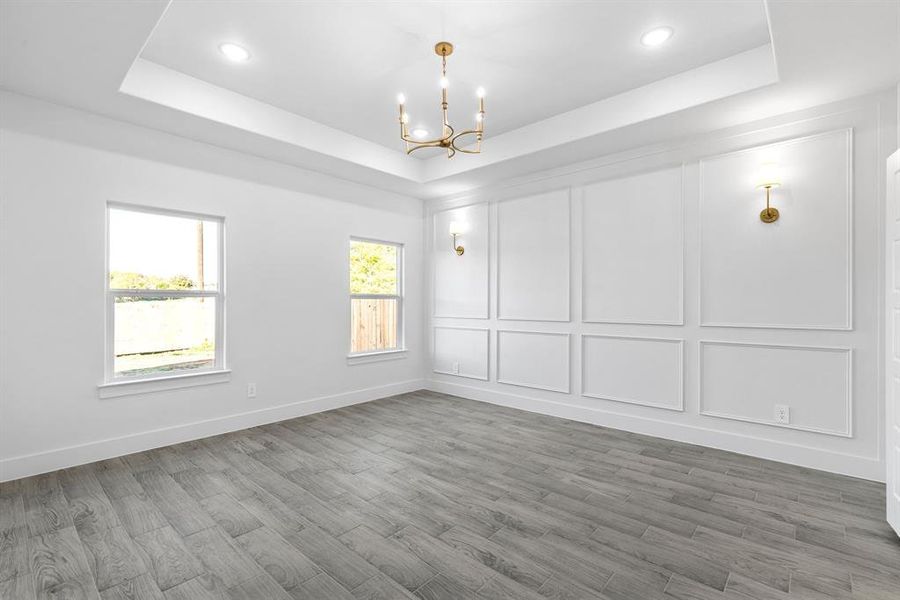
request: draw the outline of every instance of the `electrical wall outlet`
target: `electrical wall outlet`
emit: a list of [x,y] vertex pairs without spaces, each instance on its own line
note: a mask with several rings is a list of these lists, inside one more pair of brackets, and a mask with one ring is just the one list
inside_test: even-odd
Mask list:
[[790,423],[790,410],[789,406],[785,405],[775,405],[775,411],[774,416],[775,422],[785,424]]
[[255,398],[257,395],[257,391],[256,384],[254,383],[248,383],[247,388],[247,397],[250,398]]
[[453,374],[458,375],[460,369],[459,362],[453,362],[452,365],[452,370]]

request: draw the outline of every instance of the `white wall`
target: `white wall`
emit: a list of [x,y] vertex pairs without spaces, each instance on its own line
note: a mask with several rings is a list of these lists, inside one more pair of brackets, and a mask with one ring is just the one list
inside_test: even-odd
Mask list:
[[[485,381],[461,378],[446,369],[435,369],[429,384],[433,389],[531,410],[878,480],[884,479],[882,386],[880,377],[881,251],[885,156],[896,143],[895,94],[891,91],[728,130],[554,170],[430,205],[426,225],[432,255],[430,279],[442,283],[449,268],[456,283],[488,290],[489,314],[432,314],[428,344],[444,364],[477,356],[484,364],[466,369],[488,374]],[[774,160],[782,166],[783,184],[772,196],[782,218],[772,225],[759,221],[765,194],[753,186],[760,164]],[[469,217],[470,227],[491,244],[488,252],[457,257],[450,252],[445,222]],[[433,333],[454,327],[489,329],[491,339],[478,338],[476,348]],[[431,305],[440,307],[457,288],[434,287]],[[790,406],[790,423],[775,422],[775,404]]]
[[[11,99],[0,135],[0,469],[0,478],[7,479],[272,421],[423,387],[422,202],[307,173],[318,189],[332,189],[340,197],[358,196],[359,204],[296,191],[295,179],[274,164],[71,110],[19,99]],[[226,230],[227,365],[232,371],[230,382],[172,391],[100,399],[97,386],[103,379],[104,331],[105,208],[109,200],[223,216]],[[347,250],[350,235],[405,243],[407,358],[368,364],[348,365],[349,329]],[[163,163],[201,163],[273,176],[286,186],[276,187]],[[132,147],[141,154],[158,156],[159,162],[71,143],[82,138],[92,145]],[[258,397],[247,399],[247,382],[257,383]],[[68,142],[43,137],[50,127]]]
[[[549,171],[431,204],[423,223],[420,201],[59,107],[0,92],[0,479],[8,479],[419,388],[423,385],[467,397],[874,479],[883,479],[880,337],[883,158],[896,144],[896,94],[868,97]],[[100,400],[97,390],[103,372],[104,209],[109,200],[224,215],[227,231],[228,353],[231,382],[173,391]],[[408,358],[373,364],[347,365],[346,239],[352,234],[406,243]],[[743,178],[770,151],[786,161],[785,186],[774,195],[783,218],[772,226],[758,222],[763,197]],[[451,251],[447,228],[451,219],[468,223],[462,258]],[[791,424],[772,422],[775,401],[792,406]],[[257,383],[258,398],[246,399],[246,383]]]

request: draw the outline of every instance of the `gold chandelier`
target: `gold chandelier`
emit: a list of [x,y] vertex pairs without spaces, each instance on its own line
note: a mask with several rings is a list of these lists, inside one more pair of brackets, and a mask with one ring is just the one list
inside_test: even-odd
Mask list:
[[[441,57],[442,66],[440,84],[442,89],[441,96],[441,105],[443,118],[441,138],[429,140],[420,140],[411,138],[409,132],[409,115],[405,110],[405,98],[403,94],[398,95],[399,111],[400,115],[401,139],[405,142],[407,155],[418,149],[433,147],[447,149],[448,158],[452,158],[457,151],[472,154],[479,154],[481,150],[481,144],[483,136],[484,102],[484,89],[479,87],[477,91],[478,103],[478,109],[475,128],[457,133],[450,124],[448,118],[448,80],[446,76],[446,59],[453,51],[453,45],[448,42],[440,42],[435,45],[435,53]],[[467,136],[475,136],[475,149],[466,149],[459,146],[458,140]]]

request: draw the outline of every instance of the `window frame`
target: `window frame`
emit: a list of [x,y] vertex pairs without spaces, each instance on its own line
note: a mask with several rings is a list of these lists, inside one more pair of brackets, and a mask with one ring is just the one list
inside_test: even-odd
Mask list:
[[[104,386],[117,386],[122,384],[184,379],[204,375],[227,373],[226,364],[225,307],[225,218],[221,216],[164,208],[110,201],[106,207],[105,274],[105,314]],[[218,223],[217,255],[217,290],[161,290],[118,288],[110,288],[110,210],[123,210],[140,213],[214,222]],[[149,297],[157,298],[209,297],[215,299],[215,354],[213,364],[209,367],[168,371],[152,374],[143,374],[127,376],[115,376],[115,296]]]
[[[356,294],[349,292],[348,297],[347,312],[349,329],[347,337],[348,349],[347,358],[354,362],[367,362],[366,358],[390,357],[405,354],[406,350],[405,337],[405,312],[404,308],[405,286],[405,243],[351,235],[347,247],[347,254],[346,258],[348,291],[351,278],[350,267],[350,250],[354,242],[394,246],[397,250],[397,294]],[[396,333],[397,345],[393,348],[360,352],[352,352],[352,303],[354,299],[394,299],[397,303],[397,329]]]

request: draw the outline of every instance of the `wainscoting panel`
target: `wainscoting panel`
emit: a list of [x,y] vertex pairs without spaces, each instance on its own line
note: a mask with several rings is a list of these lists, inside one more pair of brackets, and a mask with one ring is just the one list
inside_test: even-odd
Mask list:
[[434,327],[433,334],[434,343],[432,368],[432,372],[487,381],[489,377],[489,330],[476,328]]
[[[488,204],[484,203],[438,212],[434,214],[433,245],[433,281],[434,317],[473,318],[486,319],[489,315],[489,214]],[[463,224],[466,230],[457,242],[465,247],[465,253],[460,257],[452,250],[452,239],[449,233],[449,224],[454,221]]]
[[[714,326],[844,330],[851,329],[852,197],[851,129],[843,129],[701,160],[701,325]],[[765,163],[776,163],[781,174],[782,186],[772,191],[772,205],[780,210],[780,220],[766,225],[758,215],[765,206],[765,190],[755,188],[757,175]]]
[[589,397],[679,411],[683,411],[683,340],[585,334],[582,338],[582,395]]
[[629,177],[600,182],[585,187],[583,191],[583,321],[588,322],[667,324],[683,324],[683,231],[682,166]]
[[548,321],[570,321],[570,196],[568,188],[547,193],[498,203],[498,319]]
[[[846,437],[852,437],[852,351],[847,348],[755,344],[737,342],[700,341],[700,413],[705,415]],[[774,416],[776,405],[787,405],[790,410],[789,423],[777,423]]]
[[497,380],[501,383],[565,393],[570,392],[570,334],[541,332],[498,330],[497,335],[497,357],[498,369]]

